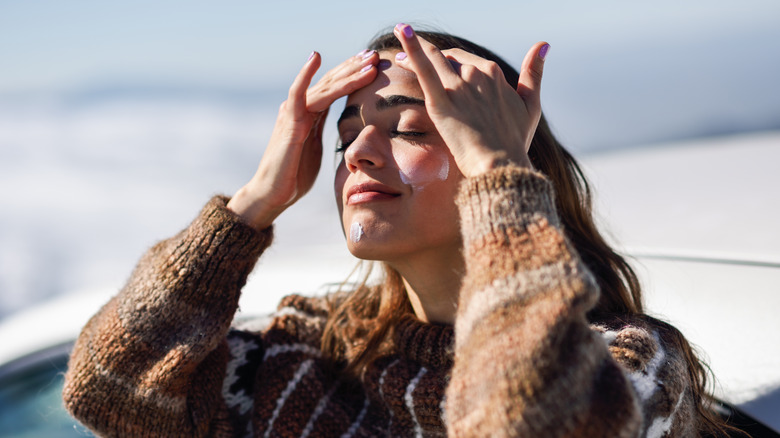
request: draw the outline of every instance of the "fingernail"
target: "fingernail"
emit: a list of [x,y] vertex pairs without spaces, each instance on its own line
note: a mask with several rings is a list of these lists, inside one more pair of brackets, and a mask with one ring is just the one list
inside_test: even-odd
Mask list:
[[374,66],[371,64],[369,64],[365,66],[359,71],[362,73],[364,73],[370,70]]
[[375,50],[369,50],[371,51],[366,51],[366,52],[362,54],[362,59],[367,59],[371,57],[375,52]]
[[312,51],[309,56],[307,60],[307,62],[311,60],[314,56],[316,52],[314,51]]
[[398,52],[395,57],[396,60],[398,61],[402,61],[406,59],[407,58],[407,54],[404,52]]
[[540,59],[545,60],[545,59],[548,54],[550,48],[550,44],[546,44],[540,49],[539,54]]
[[363,49],[354,56],[359,57],[361,57],[369,51],[368,49]]
[[399,29],[403,33],[405,37],[410,38],[414,36],[414,32],[411,26],[407,24],[403,23],[398,23],[395,28]]

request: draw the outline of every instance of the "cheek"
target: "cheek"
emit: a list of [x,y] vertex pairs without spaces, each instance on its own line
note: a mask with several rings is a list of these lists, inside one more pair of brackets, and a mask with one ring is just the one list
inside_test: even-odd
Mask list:
[[448,179],[450,175],[450,161],[448,153],[438,149],[427,151],[421,149],[400,153],[395,157],[399,170],[399,175],[403,183],[407,184],[419,189],[431,183]]
[[342,203],[343,190],[346,180],[348,176],[348,172],[342,162],[336,170],[334,181],[334,193],[335,199],[340,216],[343,210],[343,201]]

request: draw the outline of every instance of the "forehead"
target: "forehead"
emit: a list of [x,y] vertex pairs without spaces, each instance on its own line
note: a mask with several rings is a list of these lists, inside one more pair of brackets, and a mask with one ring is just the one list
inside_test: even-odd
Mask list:
[[379,71],[374,81],[365,87],[354,92],[348,96],[347,105],[360,105],[374,101],[378,98],[391,95],[397,95],[408,96],[423,99],[424,96],[418,82],[415,74],[398,66],[395,62],[395,53],[382,52],[380,55]]

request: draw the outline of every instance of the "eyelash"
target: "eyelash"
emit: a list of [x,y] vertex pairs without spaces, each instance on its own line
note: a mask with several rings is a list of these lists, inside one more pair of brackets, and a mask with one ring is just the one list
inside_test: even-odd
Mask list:
[[[408,142],[415,144],[419,143],[418,138],[424,137],[427,133],[415,131],[399,131],[395,129],[391,131],[390,136],[392,138],[398,137],[402,137],[406,138]],[[353,140],[344,142],[340,142],[335,151],[337,154],[345,152],[348,147],[355,141]]]

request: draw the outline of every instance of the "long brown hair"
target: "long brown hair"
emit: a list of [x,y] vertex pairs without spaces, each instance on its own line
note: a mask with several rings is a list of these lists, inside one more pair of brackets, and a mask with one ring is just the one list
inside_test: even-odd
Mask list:
[[[657,327],[666,339],[678,345],[686,358],[694,397],[699,415],[699,429],[716,435],[725,434],[723,422],[711,413],[709,406],[712,400],[707,391],[708,369],[699,359],[690,345],[679,331],[672,326],[643,314],[640,285],[637,276],[625,259],[614,251],[600,234],[593,220],[591,191],[588,182],[575,159],[554,137],[543,114],[528,153],[533,166],[549,178],[556,192],[556,205],[564,233],[595,277],[601,290],[600,300],[588,316],[592,322],[612,315],[639,316]],[[323,334],[322,348],[348,374],[359,376],[367,364],[390,349],[393,329],[401,319],[412,311],[400,274],[384,264],[385,275],[383,283],[371,286],[365,280],[343,299],[334,300],[330,317]],[[513,67],[489,50],[462,38],[438,32],[417,31],[417,33],[441,50],[458,48],[497,63],[503,72],[507,82],[514,87],[518,83],[519,74]],[[367,47],[372,50],[393,52],[402,50],[400,43],[390,31],[376,36]]]

